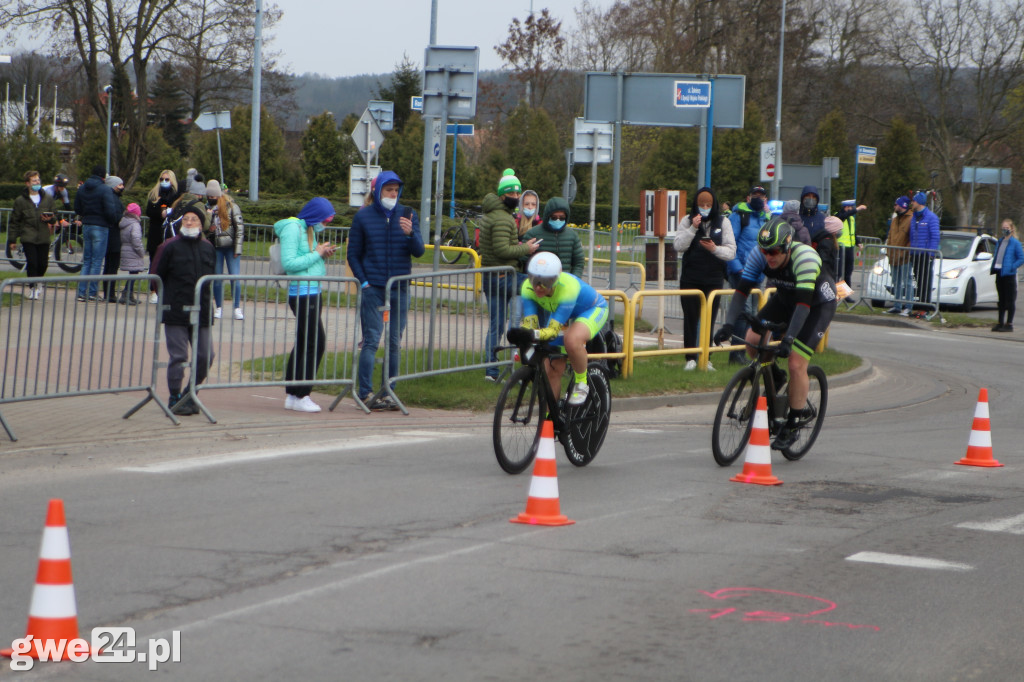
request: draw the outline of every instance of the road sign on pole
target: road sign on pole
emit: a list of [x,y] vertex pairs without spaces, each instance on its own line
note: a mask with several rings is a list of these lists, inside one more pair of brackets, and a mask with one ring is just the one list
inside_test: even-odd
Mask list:
[[393,129],[394,113],[394,102],[390,101],[376,100],[372,100],[368,102],[367,109],[377,122],[383,132],[389,131]]
[[369,163],[384,141],[384,134],[372,113],[366,108],[352,132],[351,136],[365,163]]
[[711,106],[711,85],[710,81],[687,81],[679,80],[674,82],[674,106],[679,108],[686,107],[691,107],[706,108]]
[[230,111],[222,111],[218,112],[208,112],[202,113],[193,121],[202,131],[217,130],[218,157],[220,174],[219,178],[222,184],[224,182],[224,178],[220,132],[221,129],[231,129],[231,118]]
[[411,96],[410,106],[411,110],[416,111],[422,112],[423,108],[423,96]]
[[[370,191],[370,181],[378,175],[382,170],[380,166],[350,165],[349,207],[361,207],[364,203],[365,197]],[[367,171],[369,171],[369,177],[367,177]]]
[[857,164],[875,165],[877,153],[877,148],[860,145],[857,146]]
[[776,146],[775,142],[766,142],[761,143],[760,162],[760,182],[769,182],[775,180],[777,175],[781,176],[780,170],[776,158]]

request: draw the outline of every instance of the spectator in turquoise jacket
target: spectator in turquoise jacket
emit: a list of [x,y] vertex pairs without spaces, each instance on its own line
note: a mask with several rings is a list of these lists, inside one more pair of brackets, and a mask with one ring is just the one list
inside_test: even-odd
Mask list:
[[570,214],[569,203],[563,197],[552,197],[545,205],[543,222],[526,232],[522,239],[526,241],[537,239],[539,246],[538,251],[546,251],[554,253],[559,257],[564,271],[582,279],[585,265],[585,256],[580,238],[576,231],[567,227],[567,221]]
[[[333,219],[336,212],[331,203],[323,197],[314,197],[302,208],[297,217],[281,220],[274,225],[274,231],[280,242],[281,262],[286,274],[298,278],[289,281],[288,306],[296,314],[296,339],[294,347],[289,355],[285,371],[286,382],[315,379],[318,367],[325,351],[326,333],[321,317],[321,282],[314,280],[302,280],[301,277],[321,277],[326,275],[325,260],[333,255],[338,247],[327,242],[318,243],[318,236]],[[321,407],[311,399],[312,384],[290,385],[286,387],[285,408],[301,412],[321,412]]]

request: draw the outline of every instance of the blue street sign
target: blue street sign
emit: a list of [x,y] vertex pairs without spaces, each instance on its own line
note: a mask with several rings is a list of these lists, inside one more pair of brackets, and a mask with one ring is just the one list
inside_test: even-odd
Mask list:
[[446,129],[446,135],[474,136],[474,124],[456,124],[448,123]]
[[416,111],[422,111],[423,107],[423,96],[411,96],[411,110]]
[[674,98],[676,107],[695,107],[706,108],[711,106],[711,85],[710,81],[674,81]]

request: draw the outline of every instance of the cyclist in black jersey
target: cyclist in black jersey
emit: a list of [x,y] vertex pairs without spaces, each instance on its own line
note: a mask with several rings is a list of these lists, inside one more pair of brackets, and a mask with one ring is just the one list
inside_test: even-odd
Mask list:
[[[726,322],[713,337],[716,344],[730,343],[735,325],[751,290],[763,276],[767,276],[767,286],[778,289],[758,314],[760,318],[773,322],[789,322],[788,327],[778,349],[778,357],[788,358],[789,378],[789,412],[786,424],[772,443],[774,449],[784,449],[794,442],[797,430],[793,425],[812,416],[813,409],[807,406],[808,382],[807,367],[816,347],[826,332],[837,308],[836,284],[833,277],[822,266],[821,259],[813,248],[794,240],[793,228],[784,220],[776,217],[764,225],[758,233],[758,248],[749,252],[740,281],[726,315]],[[754,348],[761,338],[752,330],[748,330],[745,338],[748,356],[754,357]]]

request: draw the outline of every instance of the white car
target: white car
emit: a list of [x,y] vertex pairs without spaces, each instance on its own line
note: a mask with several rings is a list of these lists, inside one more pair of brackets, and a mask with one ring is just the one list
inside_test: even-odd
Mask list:
[[[994,276],[990,271],[995,251],[997,240],[988,235],[956,231],[945,231],[940,234],[939,249],[942,255],[940,272],[940,261],[936,258],[931,292],[932,300],[938,300],[941,305],[957,305],[965,312],[969,312],[978,304],[996,303],[998,299]],[[870,298],[873,306],[881,307],[892,301],[892,279],[887,256],[877,261],[868,275],[865,287],[865,297]]]

